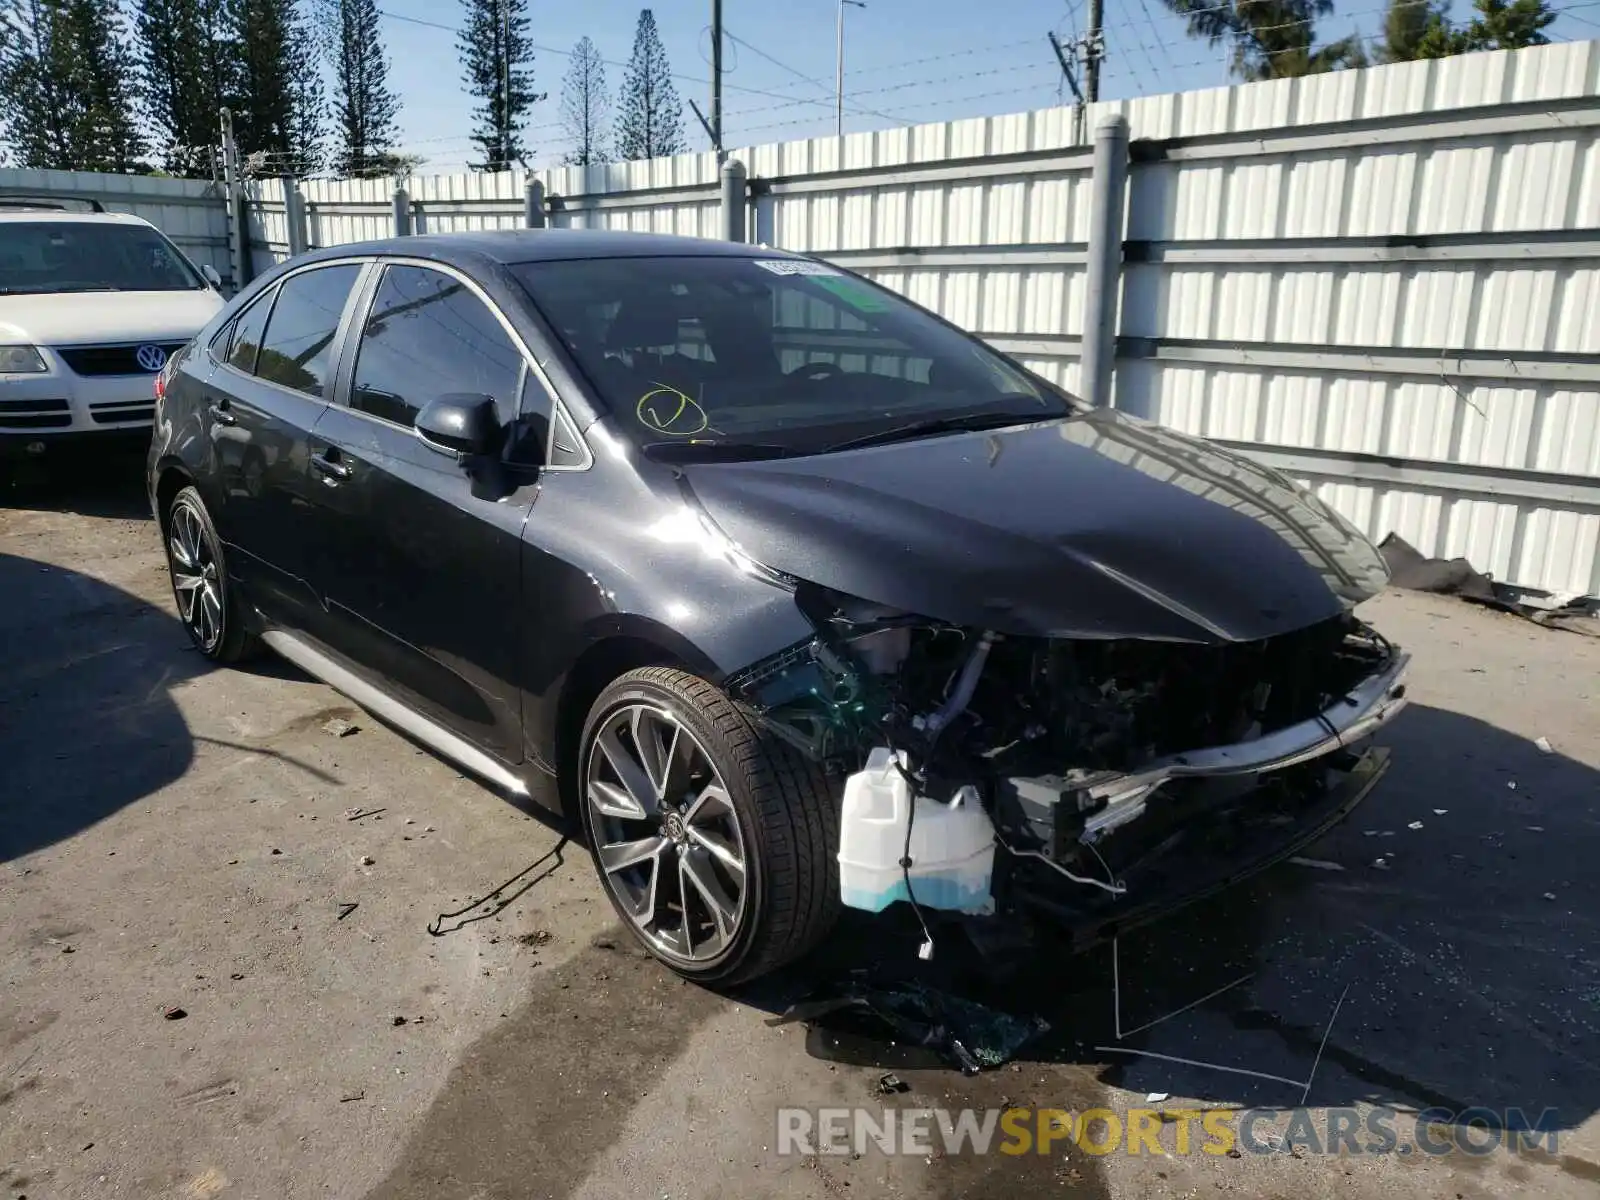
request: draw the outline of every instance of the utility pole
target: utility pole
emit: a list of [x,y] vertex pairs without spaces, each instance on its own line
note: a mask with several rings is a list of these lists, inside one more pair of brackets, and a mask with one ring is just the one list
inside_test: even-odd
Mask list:
[[844,17],[846,4],[861,8],[866,8],[865,0],[838,0],[837,13],[836,80],[836,134],[842,137],[843,131],[844,59]]
[[1088,27],[1085,46],[1086,62],[1085,81],[1087,102],[1092,103],[1098,102],[1100,95],[1100,65],[1104,51],[1103,31],[1104,11],[1104,0],[1089,0],[1088,11]]
[[502,0],[503,95],[500,154],[500,170],[510,170],[511,90],[511,0]]
[[710,137],[719,162],[723,160],[723,114],[722,110],[723,38],[722,0],[712,0],[712,63]]

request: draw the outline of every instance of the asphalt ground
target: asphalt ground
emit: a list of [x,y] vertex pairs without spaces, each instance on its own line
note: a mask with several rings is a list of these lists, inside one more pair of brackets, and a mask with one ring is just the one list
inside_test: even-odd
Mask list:
[[[0,535],[0,1200],[66,1197],[299,1198],[1211,1196],[1574,1197],[1600,1194],[1600,642],[1446,599],[1391,591],[1364,614],[1413,653],[1412,704],[1379,738],[1394,749],[1392,771],[1346,823],[1291,862],[1119,942],[1079,957],[1043,945],[1021,973],[999,979],[944,944],[925,966],[903,921],[850,920],[819,955],[749,992],[725,997],[681,982],[631,947],[579,846],[278,660],[213,670],[191,651],[178,624],[136,457],[67,462],[3,493]],[[1050,1023],[1013,1064],[972,1076],[864,1027],[851,1035],[766,1020],[841,971],[868,961]],[[988,1154],[948,1151],[938,1132],[836,1155],[780,1142],[780,1121],[826,1133],[827,1109],[859,1110],[880,1129],[885,1109],[1015,1109],[1028,1144],[1000,1129]],[[1476,1121],[1469,1110],[1548,1116],[1537,1145],[1440,1153]],[[1108,1112],[1080,1133],[1037,1153],[1037,1109]],[[1233,1154],[1183,1110],[1232,1109]],[[1456,1113],[1418,1144],[1415,1112]],[[1364,1151],[1392,1124],[1393,1151]]]

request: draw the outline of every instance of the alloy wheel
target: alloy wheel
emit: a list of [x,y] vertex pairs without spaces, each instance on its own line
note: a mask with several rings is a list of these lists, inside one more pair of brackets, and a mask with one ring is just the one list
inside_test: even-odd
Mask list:
[[222,589],[216,554],[199,515],[189,504],[180,501],[171,511],[169,548],[174,589],[181,619],[197,644],[206,653],[213,652],[223,636],[223,608]]
[[642,936],[661,957],[687,966],[704,965],[724,954],[735,941],[748,909],[747,838],[722,775],[695,734],[666,708],[634,702],[612,711],[595,731],[589,749],[584,785],[597,856],[606,886]]

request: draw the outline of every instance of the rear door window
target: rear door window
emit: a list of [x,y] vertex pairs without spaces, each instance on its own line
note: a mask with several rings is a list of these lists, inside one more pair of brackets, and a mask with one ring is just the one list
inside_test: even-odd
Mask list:
[[241,371],[253,374],[263,333],[272,304],[272,294],[269,292],[250,305],[234,322],[226,347],[226,360],[229,365]]
[[325,398],[331,351],[344,308],[362,268],[356,264],[344,264],[307,271],[290,277],[280,285],[255,361],[255,374],[262,379],[321,399]]

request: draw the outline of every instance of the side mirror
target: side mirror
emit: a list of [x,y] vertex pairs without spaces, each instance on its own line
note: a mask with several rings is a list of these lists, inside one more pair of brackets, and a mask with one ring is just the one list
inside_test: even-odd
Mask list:
[[461,458],[483,455],[497,450],[503,434],[495,401],[490,395],[456,394],[439,397],[423,407],[415,419],[414,426],[418,438],[432,449]]
[[215,289],[220,289],[222,284],[221,276],[215,267],[209,263],[205,263],[200,267],[202,275],[209,284]]

